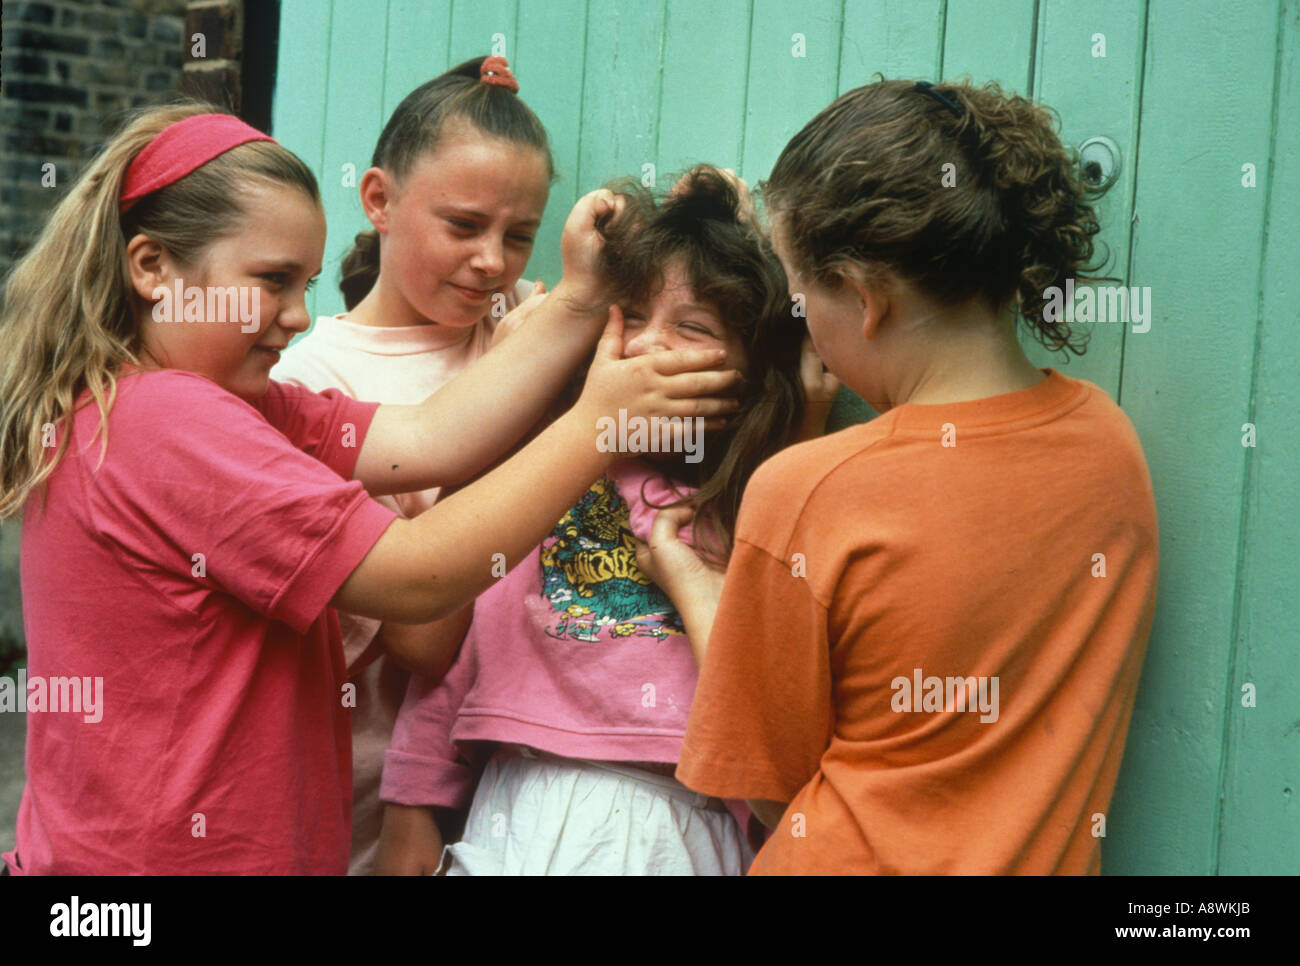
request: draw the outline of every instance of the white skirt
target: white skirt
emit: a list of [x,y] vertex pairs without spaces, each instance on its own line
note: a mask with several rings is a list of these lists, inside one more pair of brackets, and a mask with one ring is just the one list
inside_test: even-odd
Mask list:
[[440,871],[448,875],[743,875],[755,855],[734,818],[719,800],[695,793],[671,777],[623,765],[562,758],[515,746],[502,746],[488,761],[469,810],[463,839],[445,847]]

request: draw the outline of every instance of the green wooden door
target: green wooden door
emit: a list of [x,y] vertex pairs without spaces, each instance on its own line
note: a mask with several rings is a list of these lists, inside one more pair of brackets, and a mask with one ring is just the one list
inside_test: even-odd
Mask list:
[[[1100,204],[1110,271],[1126,285],[1150,288],[1153,312],[1147,332],[1119,323],[1096,323],[1088,353],[1078,360],[1031,350],[1037,362],[1098,383],[1122,404],[1138,428],[1151,467],[1162,531],[1159,608],[1120,781],[1106,827],[1104,866],[1112,874],[1300,872],[1300,609],[1295,558],[1300,441],[1285,421],[1300,412],[1300,232],[1295,221],[1300,192],[1300,0],[803,0],[284,0],[273,132],[319,173],[330,227],[325,274],[310,306],[316,314],[343,310],[335,283],[339,259],[365,221],[353,186],[390,111],[410,88],[468,57],[496,52],[509,57],[526,99],[552,134],[559,176],[527,275],[557,282],[559,230],[574,199],[616,175],[668,177],[698,160],[734,167],[751,183],[766,176],[785,141],[837,94],[869,81],[877,71],[891,77],[994,80],[1058,110],[1067,143],[1105,134],[1120,146],[1122,175]],[[836,414],[840,423],[870,414],[848,399]]]

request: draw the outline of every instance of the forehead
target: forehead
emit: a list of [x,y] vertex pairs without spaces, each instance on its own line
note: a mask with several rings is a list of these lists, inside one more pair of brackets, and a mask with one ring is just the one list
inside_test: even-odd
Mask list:
[[531,207],[544,206],[549,190],[546,157],[539,148],[484,135],[459,125],[450,128],[434,149],[418,157],[400,182],[400,194],[411,192],[430,202],[473,206],[480,205]]
[[647,303],[661,309],[670,310],[680,307],[687,307],[704,312],[718,318],[721,317],[715,307],[706,301],[698,298],[688,276],[684,263],[679,259],[673,259],[664,265],[662,276],[662,286],[647,299]]
[[239,202],[246,212],[236,235],[240,246],[246,249],[245,254],[258,254],[253,249],[264,247],[292,247],[300,249],[323,248],[325,231],[325,217],[320,205],[301,189],[293,186],[263,181],[251,181],[240,189]]

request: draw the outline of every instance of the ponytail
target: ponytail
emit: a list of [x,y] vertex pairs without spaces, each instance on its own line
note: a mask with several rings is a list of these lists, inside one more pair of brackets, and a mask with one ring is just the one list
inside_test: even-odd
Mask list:
[[1101,230],[1092,203],[1096,196],[1079,175],[1077,152],[1062,145],[1056,130],[1060,124],[1050,110],[991,85],[882,81],[847,92],[814,118],[784,149],[764,189],[769,207],[801,272],[833,286],[840,284],[836,267],[852,259],[870,276],[894,273],[940,301],[952,304],[977,297],[996,310],[1014,303],[1018,314],[1045,348],[1082,354],[1086,343],[1083,330],[1044,316],[1045,290],[1071,279],[1096,282],[1093,237]]
[[376,230],[370,229],[358,233],[355,237],[353,246],[343,259],[339,287],[344,299],[346,311],[350,311],[360,303],[373,287],[378,277],[380,264],[379,235]]

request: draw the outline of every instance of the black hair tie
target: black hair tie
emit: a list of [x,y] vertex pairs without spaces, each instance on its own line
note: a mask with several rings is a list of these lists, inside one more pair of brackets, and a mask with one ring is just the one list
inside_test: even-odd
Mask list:
[[961,118],[963,113],[960,107],[954,102],[936,90],[930,82],[924,81],[920,81],[915,84],[914,90],[928,95],[936,100],[943,105],[957,117]]
[[970,160],[974,163],[981,161],[981,151],[979,133],[973,118],[968,118],[965,111],[955,102],[935,89],[931,83],[926,81],[917,81],[913,90],[927,95],[942,105],[958,119],[968,121],[960,129],[959,138],[967,150]]

